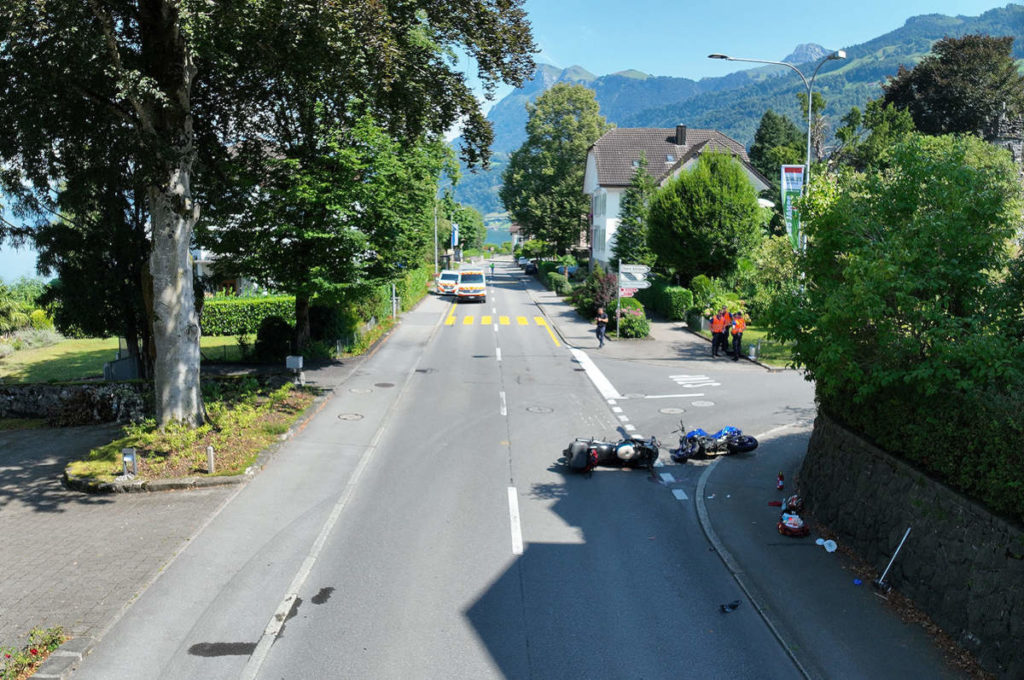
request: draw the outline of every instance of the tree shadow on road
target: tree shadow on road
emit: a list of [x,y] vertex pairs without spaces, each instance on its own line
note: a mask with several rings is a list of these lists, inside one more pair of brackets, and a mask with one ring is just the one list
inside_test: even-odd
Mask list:
[[0,432],[0,511],[20,505],[38,512],[62,512],[67,504],[105,504],[113,502],[111,498],[67,490],[60,481],[66,464],[72,460],[84,458],[91,448],[108,443],[118,436],[120,429],[116,424],[67,428],[53,428]]

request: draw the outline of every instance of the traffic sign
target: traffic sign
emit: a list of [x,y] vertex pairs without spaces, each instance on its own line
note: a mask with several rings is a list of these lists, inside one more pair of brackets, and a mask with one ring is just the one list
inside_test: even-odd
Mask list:
[[645,289],[651,287],[651,282],[647,280],[629,281],[621,280],[622,287],[627,287],[637,289]]
[[636,288],[620,288],[619,291],[620,297],[633,297],[637,290]]
[[637,282],[646,280],[646,274],[642,273],[622,272],[619,277],[621,284],[631,284]]
[[618,270],[622,273],[639,274],[645,274],[650,272],[650,267],[645,265],[629,264],[625,264],[620,266]]

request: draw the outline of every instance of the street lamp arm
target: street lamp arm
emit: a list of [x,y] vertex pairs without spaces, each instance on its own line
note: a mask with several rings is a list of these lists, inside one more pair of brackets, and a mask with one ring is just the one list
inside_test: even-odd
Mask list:
[[742,62],[757,63],[785,66],[789,68],[798,74],[804,83],[805,89],[809,88],[809,84],[807,79],[801,71],[793,64],[786,62],[756,59],[733,57],[721,54],[710,54],[708,58]]

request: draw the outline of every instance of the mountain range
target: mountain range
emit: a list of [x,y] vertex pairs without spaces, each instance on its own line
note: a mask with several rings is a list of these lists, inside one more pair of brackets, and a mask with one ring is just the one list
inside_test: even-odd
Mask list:
[[[604,118],[620,127],[673,127],[679,122],[695,128],[715,128],[749,146],[763,113],[770,108],[789,117],[800,127],[805,126],[796,93],[807,91],[798,75],[787,67],[770,65],[699,80],[653,75],[630,69],[598,77],[579,65],[563,69],[541,63],[532,79],[496,103],[487,115],[494,128],[492,167],[488,171],[465,172],[456,189],[457,199],[489,216],[503,211],[498,195],[502,172],[510,153],[525,141],[526,105],[558,82],[579,83],[593,90]],[[910,17],[902,27],[864,43],[845,47],[847,59],[826,62],[819,71],[813,86],[826,99],[825,117],[833,126],[854,106],[862,107],[881,94],[881,85],[903,65],[911,67],[930,51],[933,42],[944,37],[977,34],[1015,37],[1013,56],[1020,61],[1024,55],[1024,5],[1009,4],[974,17],[933,14]],[[779,60],[797,65],[807,76],[822,57],[834,51],[812,43],[800,45],[790,54]]]

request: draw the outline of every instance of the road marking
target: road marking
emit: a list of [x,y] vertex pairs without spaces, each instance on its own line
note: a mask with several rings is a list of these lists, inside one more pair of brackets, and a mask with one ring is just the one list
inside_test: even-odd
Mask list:
[[561,345],[555,334],[551,328],[546,322],[544,318],[539,316],[534,318],[535,322],[539,325],[545,327],[556,347],[560,347]]
[[496,348],[496,358],[499,363],[501,360],[501,348],[499,347],[500,348]]
[[501,401],[500,410],[500,416],[507,416],[507,409],[505,392],[501,390],[500,395],[500,403]]
[[622,422],[629,422],[629,417],[621,414],[616,417]]
[[662,473],[659,475],[663,482],[671,484],[671,483],[675,483],[676,479],[671,473]]
[[624,426],[624,429],[631,432],[633,432],[637,429],[632,424],[628,424]]
[[472,325],[475,321],[475,317],[471,316],[467,316],[463,318],[463,325]]
[[528,325],[528,321],[526,317],[524,316],[516,316],[517,324],[523,326]]
[[616,405],[616,400],[612,399],[608,399],[607,402],[610,405]]
[[494,325],[493,323],[493,328],[494,332],[498,332],[499,325],[496,322]]
[[507,316],[499,316],[499,324],[505,326],[510,324],[510,318]]
[[456,318],[453,313],[452,315],[448,316],[445,321],[445,325],[446,325],[450,326],[454,324],[456,320]]
[[492,307],[492,314],[496,314],[496,308]]
[[517,492],[515,487],[508,487],[508,496],[510,516],[512,547],[512,555],[523,555],[523,543],[519,510]]
[[601,394],[604,399],[622,399],[622,397],[607,378],[593,362],[587,354],[581,350],[572,348],[571,352],[573,356],[583,369]]
[[614,407],[613,406],[612,411],[615,413],[622,413],[623,411],[624,410],[620,407],[616,407],[618,406]]
[[644,398],[649,399],[676,398],[698,397],[705,396],[704,393],[695,393],[691,394],[682,394],[660,395],[645,395]]
[[686,493],[681,489],[673,489],[672,492],[677,500],[688,500]]
[[683,387],[692,388],[710,386],[720,386],[721,383],[713,381],[709,376],[703,375],[694,375],[683,374],[679,375],[673,375],[668,377]]
[[491,323],[492,317],[488,315],[485,315],[481,317],[481,325],[490,325]]

